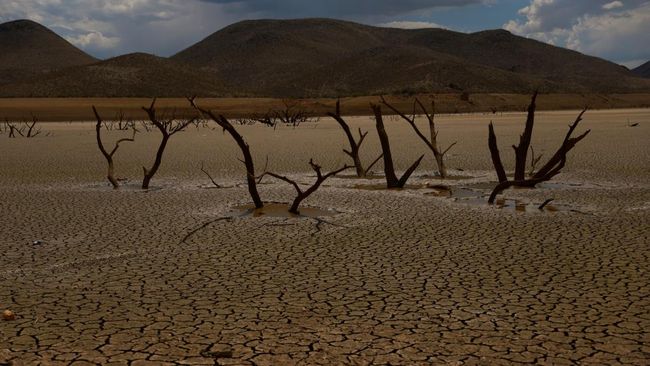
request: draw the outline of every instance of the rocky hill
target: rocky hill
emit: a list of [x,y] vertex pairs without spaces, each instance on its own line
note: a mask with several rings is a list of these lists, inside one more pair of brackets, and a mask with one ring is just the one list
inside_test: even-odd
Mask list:
[[0,85],[17,81],[23,81],[56,70],[68,67],[86,65],[97,61],[96,59],[80,50],[58,35],[40,24],[27,20],[18,20],[0,24]]
[[223,29],[169,58],[137,53],[102,61],[95,60],[46,28],[31,21],[16,21],[0,25],[0,96],[63,97],[118,97],[185,96],[191,94],[214,96],[321,97],[439,92],[500,93],[529,93],[535,89],[548,93],[625,93],[650,91],[650,80],[642,78],[642,70],[633,72],[624,67],[598,58],[517,36],[501,29],[468,34],[439,29],[409,30],[377,27],[330,19],[300,19],[296,20],[260,20],[239,22]]

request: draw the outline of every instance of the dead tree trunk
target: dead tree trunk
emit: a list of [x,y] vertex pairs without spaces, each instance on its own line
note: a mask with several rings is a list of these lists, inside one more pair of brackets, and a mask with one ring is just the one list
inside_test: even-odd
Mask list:
[[[452,143],[448,148],[443,151],[440,150],[437,142],[438,132],[435,126],[435,104],[434,100],[431,100],[431,113],[429,113],[421,101],[417,98],[414,100],[413,113],[411,117],[407,116],[386,101],[386,100],[382,95],[381,102],[408,123],[419,137],[431,151],[436,162],[438,172],[441,178],[447,178],[447,169],[443,159],[445,155],[457,142]],[[430,132],[430,139],[427,139],[417,126],[415,122],[417,105],[427,118]]]
[[225,131],[229,133],[238,145],[243,155],[244,159],[243,161],[246,168],[248,189],[254,204],[257,209],[262,208],[264,204],[258,192],[254,164],[249,146],[241,135],[237,131],[231,123],[222,115],[217,116],[212,111],[201,108],[195,103],[195,98],[193,97],[188,99],[191,105],[204,116],[207,115]]
[[530,143],[534,122],[535,104],[536,92],[529,108],[528,117],[526,127],[519,146],[514,147],[517,154],[516,163],[520,161],[522,155],[524,159],[523,174],[523,178],[518,179],[517,170],[513,181],[505,179],[505,175],[497,147],[496,136],[492,124],[489,127],[489,144],[493,162],[500,180],[499,184],[495,187],[490,196],[488,202],[493,203],[497,195],[506,189],[514,186],[523,187],[533,187],[539,183],[549,180],[559,173],[566,163],[566,157],[569,151],[580,141],[590,133],[590,129],[576,137],[571,137],[587,109],[586,108],[579,114],[574,123],[570,125],[569,130],[558,150],[540,170],[531,177],[527,179],[525,177],[525,154],[521,154],[521,149],[524,145],[527,151]]
[[114,176],[114,166],[113,157],[122,142],[133,142],[136,132],[133,128],[133,134],[131,138],[124,138],[117,140],[112,150],[109,152],[106,150],[102,142],[101,135],[101,131],[103,122],[95,106],[93,104],[92,108],[95,115],[97,121],[96,126],[96,137],[98,146],[101,152],[107,161],[108,167],[107,178],[112,185],[114,189],[119,189],[119,184],[117,180]]
[[157,151],[155,160],[152,166],[148,169],[143,166],[144,178],[143,177],[142,189],[148,189],[151,180],[161,165],[163,154],[170,138],[175,134],[185,129],[189,125],[193,123],[196,118],[193,118],[189,120],[177,121],[173,115],[167,119],[159,119],[156,114],[155,104],[156,100],[155,97],[150,106],[142,108],[147,114],[152,124],[160,131],[162,138]]
[[494,132],[494,127],[492,122],[490,122],[489,127],[489,134],[488,143],[491,154],[492,161],[496,171],[498,179],[500,183],[507,181],[507,176],[503,165],[501,160],[499,151],[498,149],[496,136]]
[[369,132],[362,132],[360,127],[358,131],[360,140],[356,141],[349,126],[340,114],[340,100],[337,100],[335,113],[329,112],[326,114],[336,120],[347,136],[350,146],[350,150],[344,149],[343,151],[352,158],[356,172],[357,177],[362,178],[366,176],[370,170],[381,158],[383,154],[376,158],[367,169],[364,169],[359,154],[360,148],[366,137]]
[[381,106],[375,104],[371,104],[371,107],[374,113],[376,122],[376,126],[383,153],[384,166],[387,188],[403,188],[408,179],[418,166],[425,155],[423,155],[412,164],[406,171],[400,179],[398,179],[395,173],[392,157],[389,141],[384,125],[382,115]]
[[515,152],[515,167],[514,180],[517,181],[525,180],[526,173],[527,155],[531,142],[534,123],[536,104],[537,90],[533,95],[528,108],[528,114],[523,134],[520,137],[519,145],[515,146],[515,145],[512,146]]
[[5,129],[8,129],[9,131],[8,137],[11,138],[16,138],[15,131],[16,133],[16,128],[14,124],[9,122],[8,119],[5,119]]
[[314,163],[312,159],[308,162],[317,175],[317,179],[307,190],[303,191],[297,182],[287,177],[270,172],[265,172],[260,176],[260,180],[266,175],[268,175],[291,184],[297,190],[297,195],[294,199],[289,209],[289,212],[298,215],[301,202],[315,192],[321,185],[328,178],[352,167],[347,165],[341,168],[323,175],[321,166]]

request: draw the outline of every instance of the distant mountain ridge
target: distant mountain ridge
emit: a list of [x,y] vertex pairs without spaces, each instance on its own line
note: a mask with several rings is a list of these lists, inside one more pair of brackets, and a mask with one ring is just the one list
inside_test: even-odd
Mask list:
[[[19,82],[9,85],[12,94],[24,96],[73,97],[99,96],[106,97],[188,96],[192,95],[217,96],[224,94],[222,85],[216,81],[216,77],[211,77],[193,67],[170,60],[165,58],[143,53],[133,53],[86,65],[66,68],[43,75],[35,81]],[[0,96],[7,94],[0,89]]]
[[323,97],[405,93],[456,92],[528,93],[535,88],[545,92],[597,93],[650,92],[650,80],[642,79],[626,68],[598,58],[510,34],[502,29],[467,34],[440,29],[423,29],[411,30],[376,27],[332,19],[298,19],[294,20],[256,20],[239,22],[220,30],[169,58],[164,58],[143,54],[131,54],[103,61],[93,59],[44,27],[28,21],[18,21],[25,27],[34,29],[28,46],[11,44],[7,39],[18,30],[8,22],[0,26],[0,54],[10,55],[0,59],[0,73],[18,65],[21,57],[35,57],[44,49],[53,54],[50,58],[58,61],[47,65],[47,58],[20,77],[0,79],[0,96],[184,96],[190,94],[205,96]]

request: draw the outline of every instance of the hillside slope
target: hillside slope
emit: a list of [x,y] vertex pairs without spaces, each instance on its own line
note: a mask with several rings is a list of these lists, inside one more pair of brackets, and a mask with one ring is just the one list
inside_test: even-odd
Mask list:
[[260,20],[239,22],[223,29],[173,56],[172,59],[212,71],[219,75],[228,88],[240,88],[242,92],[253,95],[328,96],[341,94],[355,95],[411,89],[431,91],[449,91],[460,89],[475,92],[514,92],[539,88],[548,92],[623,92],[650,90],[650,83],[637,78],[626,68],[604,60],[517,36],[503,30],[487,31],[469,34],[440,29],[426,29],[410,30],[374,27],[344,21],[325,19],[300,19],[296,20]]
[[650,61],[647,62],[632,70],[633,71],[631,72],[640,77],[646,78],[650,78]]
[[441,29],[423,29],[411,30],[376,27],[332,19],[299,19],[295,20],[259,20],[239,22],[223,29],[169,58],[137,53],[99,61],[86,54],[43,26],[30,21],[15,21],[0,25],[0,97],[181,97],[193,94],[204,96],[299,97],[329,97],[385,94],[442,93],[529,93],[536,88],[545,93],[617,93],[650,92],[650,80],[639,77],[626,68],[604,60],[517,36],[501,29],[467,34]]
[[4,88],[0,88],[0,96],[19,95],[23,96],[72,97],[98,96],[105,97],[146,97],[187,96],[194,95],[211,96],[224,95],[218,90],[223,90],[221,84],[217,82],[217,78],[195,68],[164,58],[142,53],[133,53],[84,66],[67,68],[59,71],[50,73],[38,79],[10,84]]
[[0,24],[0,84],[27,79],[58,69],[89,64],[98,60],[80,50],[47,28],[35,22],[27,20],[18,20]]

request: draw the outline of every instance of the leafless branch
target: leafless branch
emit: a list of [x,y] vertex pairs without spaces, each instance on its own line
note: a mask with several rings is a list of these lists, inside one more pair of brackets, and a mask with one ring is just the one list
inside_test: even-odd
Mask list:
[[132,138],[122,138],[116,141],[113,148],[109,153],[104,147],[101,136],[101,131],[103,124],[103,122],[95,106],[93,104],[92,108],[97,122],[95,127],[96,133],[96,138],[98,146],[100,151],[107,161],[108,167],[107,174],[107,178],[112,185],[114,189],[118,189],[119,185],[118,181],[114,176],[114,165],[113,156],[117,151],[121,143],[126,142],[133,142],[135,138],[136,131],[134,127],[132,130]]
[[310,187],[303,191],[299,184],[295,181],[287,177],[271,172],[264,172],[260,177],[260,179],[267,175],[277,179],[288,183],[293,186],[297,193],[289,209],[289,212],[295,214],[299,214],[299,207],[302,201],[315,192],[325,180],[339,173],[353,167],[345,164],[343,167],[327,173],[323,175],[321,166],[313,162],[313,159],[310,159],[309,164],[316,174],[317,175],[316,180]]
[[[435,101],[431,99],[431,112],[429,112],[423,103],[417,98],[414,99],[412,113],[410,117],[406,115],[388,102],[382,95],[381,97],[381,103],[387,107],[409,124],[416,134],[431,151],[436,162],[438,172],[441,178],[446,178],[448,174],[444,159],[445,154],[453,147],[456,145],[456,142],[452,143],[448,148],[441,152],[437,139],[438,137],[438,132],[435,125]],[[427,119],[429,127],[430,135],[428,139],[420,130],[417,126],[416,121],[418,107]]]
[[170,138],[175,134],[182,131],[196,120],[196,117],[190,119],[180,120],[177,119],[174,112],[169,117],[158,118],[155,106],[156,98],[154,98],[149,107],[141,107],[147,114],[150,122],[158,129],[162,136],[162,138],[157,151],[155,160],[152,166],[148,169],[143,166],[144,177],[142,185],[142,189],[148,189],[151,180],[161,165],[164,151]]

